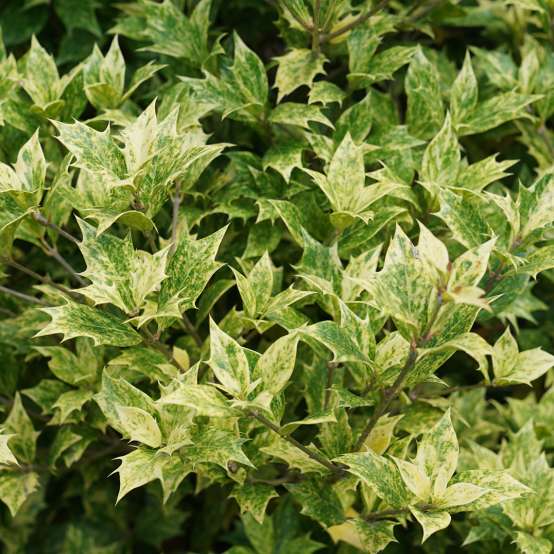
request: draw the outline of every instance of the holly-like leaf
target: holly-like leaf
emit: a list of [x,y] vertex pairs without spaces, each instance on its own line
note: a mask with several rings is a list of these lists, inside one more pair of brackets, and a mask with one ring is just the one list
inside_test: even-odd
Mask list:
[[82,274],[90,280],[92,284],[79,290],[97,304],[111,303],[129,314],[135,314],[143,305],[147,296],[160,288],[161,283],[166,276],[165,271],[169,247],[153,254],[134,248],[129,234],[124,240],[107,233],[97,236],[95,228],[82,220],[78,220],[83,236],[79,246],[87,265],[86,269]]
[[314,56],[312,51],[307,49],[293,49],[285,55],[276,58],[278,65],[277,73],[275,79],[275,86],[278,90],[278,103],[284,97],[303,85],[311,86],[316,75],[324,73],[323,66],[327,59],[321,54]]
[[34,336],[38,337],[55,334],[62,334],[65,340],[78,337],[87,337],[93,340],[95,345],[132,346],[140,343],[143,339],[132,327],[119,318],[109,313],[99,309],[67,300],[65,304],[61,306],[41,309],[51,317],[51,321]]

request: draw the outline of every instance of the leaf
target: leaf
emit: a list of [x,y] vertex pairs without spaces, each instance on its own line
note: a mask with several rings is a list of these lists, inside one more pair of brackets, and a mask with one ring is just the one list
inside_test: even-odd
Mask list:
[[234,64],[231,69],[236,82],[242,93],[250,102],[257,103],[263,106],[267,102],[268,90],[268,84],[266,72],[262,62],[256,54],[246,46],[236,32],[233,35],[235,50]]
[[440,198],[440,210],[436,215],[440,218],[447,224],[456,240],[468,248],[480,246],[484,241],[490,237],[490,232],[487,224],[482,215],[482,200],[473,194],[461,196],[447,189],[442,189],[439,194]]
[[3,431],[0,435],[0,465],[18,464],[18,462],[10,448],[8,443],[11,438],[16,435],[12,434],[4,434]]
[[292,171],[296,168],[302,168],[302,153],[305,148],[302,143],[297,143],[291,142],[284,144],[277,145],[268,149],[264,155],[263,160],[263,167],[265,171],[269,167],[280,173],[285,181],[289,182],[291,177]]
[[150,43],[146,48],[147,50],[177,58],[183,58],[190,61],[195,67],[200,67],[208,55],[208,29],[211,0],[202,0],[198,2],[190,17],[186,17],[173,2],[165,1],[160,3],[147,0],[136,6],[125,4],[121,6],[122,10],[129,14],[111,29],[111,33],[118,33],[136,40],[142,40]]
[[439,498],[435,500],[436,505],[444,508],[463,507],[474,502],[488,492],[487,490],[471,483],[458,482],[452,485],[448,486],[444,492]]
[[309,130],[309,122],[317,122],[332,128],[333,125],[317,106],[303,104],[292,102],[286,102],[280,104],[272,110],[269,120],[273,123],[277,123],[296,126]]
[[3,424],[3,432],[11,436],[9,440],[11,451],[19,462],[30,464],[34,461],[36,453],[36,440],[40,432],[35,431],[33,424],[22,403],[20,394],[16,393],[11,410]]
[[434,190],[437,188],[450,187],[457,184],[457,177],[460,167],[461,156],[457,138],[452,125],[450,114],[447,113],[444,123],[441,129],[428,145],[424,153],[422,162],[421,175],[422,183]]
[[161,471],[163,463],[166,458],[162,455],[157,455],[156,451],[141,447],[125,455],[118,458],[121,462],[120,466],[113,472],[119,474],[120,485],[116,503],[118,503],[129,492],[154,480],[161,479]]
[[479,104],[477,106],[459,129],[460,136],[470,135],[487,131],[509,121],[530,116],[525,109],[528,105],[540,99],[540,95],[531,95],[521,94],[514,92],[507,92],[490,98]]
[[470,116],[477,104],[478,100],[478,89],[477,80],[474,73],[469,52],[467,50],[462,68],[458,74],[452,86],[450,96],[450,105],[454,127],[457,128],[462,127],[464,122]]
[[33,36],[31,40],[31,46],[24,58],[24,65],[22,86],[29,95],[35,104],[42,109],[46,109],[51,103],[59,99],[62,92],[58,71],[53,57],[47,53],[45,49],[41,46],[37,39]]
[[436,424],[428,432],[424,433],[419,443],[415,462],[420,469],[429,477],[434,486],[434,493],[444,490],[456,470],[458,461],[459,449],[457,437],[451,421],[449,409]]
[[276,58],[278,65],[275,81],[275,86],[278,90],[278,95],[277,102],[280,102],[284,96],[288,95],[302,85],[312,86],[314,77],[318,74],[324,73],[323,66],[327,59],[321,54],[314,56],[311,50],[297,48],[280,57]]
[[79,223],[83,237],[79,247],[87,265],[87,269],[82,274],[93,283],[79,291],[93,300],[97,304],[112,303],[128,314],[134,314],[142,307],[147,296],[160,288],[161,283],[166,276],[165,269],[168,253],[168,247],[154,254],[134,249],[129,235],[123,240],[106,233],[96,237],[96,229],[79,218]]
[[444,114],[437,70],[433,64],[427,59],[419,46],[410,62],[406,78],[405,88],[408,99],[407,116],[407,122],[409,131],[413,136],[424,139],[428,139],[435,135],[443,123]]
[[[146,420],[142,413],[137,416],[137,411],[120,411],[121,408],[128,407],[135,408],[150,415],[153,418],[158,414],[154,403],[150,397],[140,390],[121,378],[115,378],[110,375],[108,371],[104,371],[102,377],[102,385],[99,393],[94,396],[94,399],[102,411],[111,426],[123,435],[128,436],[139,431],[136,426],[136,417]],[[127,423],[127,416],[135,417],[135,420]],[[153,429],[152,421],[148,420],[147,425]],[[157,433],[153,430],[153,434]]]
[[109,127],[103,132],[97,131],[86,125],[77,121],[73,124],[54,122],[59,132],[58,140],[64,145],[75,158],[77,167],[88,171],[106,181],[110,186],[119,186],[123,184],[126,177],[127,171],[124,157],[121,151],[111,136]]
[[247,357],[242,347],[233,339],[219,328],[213,319],[210,319],[210,355],[209,364],[218,380],[226,391],[233,396],[239,398],[244,399],[249,390],[250,384],[250,371]]
[[394,508],[406,507],[410,497],[410,493],[406,488],[399,472],[394,463],[370,451],[363,452],[365,453],[347,454],[338,457],[336,461],[346,464],[349,472],[356,476],[372,489],[378,497]]
[[431,498],[432,484],[424,469],[418,465],[398,458],[392,457],[406,486],[418,499],[424,503],[429,503]]
[[131,406],[122,406],[116,405],[116,410],[118,414],[120,426],[124,431],[124,435],[128,436],[131,441],[137,441],[153,448],[157,448],[161,445],[162,439],[161,432],[154,418],[147,412],[143,409]]
[[261,525],[264,522],[267,506],[271,499],[279,496],[273,487],[262,483],[249,483],[247,482],[241,485],[236,484],[229,497],[235,498],[241,510],[241,514],[248,513]]
[[521,231],[522,238],[525,238],[533,232],[551,223],[554,219],[553,213],[554,205],[553,195],[554,191],[554,173],[547,173],[536,181],[531,187],[527,188],[520,186],[519,190],[520,218],[523,223]]
[[263,389],[273,395],[277,394],[286,387],[294,369],[296,358],[296,353],[299,337],[296,333],[290,333],[274,341],[258,360],[254,369],[254,376],[261,377],[263,384]]
[[423,530],[423,534],[422,543],[426,541],[431,535],[449,526],[451,521],[451,518],[449,513],[445,511],[426,511],[424,512],[410,505],[410,511],[420,524]]
[[246,312],[249,317],[255,317],[265,314],[273,289],[273,284],[274,280],[273,273],[273,265],[268,253],[266,251],[256,263],[246,278],[235,270],[233,270],[237,284]]
[[130,326],[111,314],[92,307],[66,300],[65,304],[61,306],[41,309],[53,319],[35,335],[35,337],[56,334],[64,335],[63,341],[78,337],[87,337],[93,340],[95,345],[128,346],[139,344],[142,340],[141,336]]
[[226,470],[230,461],[233,461],[248,467],[255,468],[243,451],[242,446],[246,439],[238,438],[234,432],[222,429],[212,427],[199,430],[191,437],[192,444],[183,447],[182,452],[183,458],[190,462],[194,465],[202,463],[207,463],[216,464]]
[[430,320],[432,305],[437,302],[437,291],[432,274],[428,270],[423,260],[418,255],[418,251],[398,225],[386,255],[383,269],[377,273],[374,282],[370,285],[376,306],[392,318],[403,336],[408,340],[418,336],[425,330]]
[[231,407],[229,402],[214,386],[203,384],[180,384],[158,400],[158,404],[167,404],[184,406],[193,410],[199,415],[211,417],[229,417],[235,415],[235,411]]
[[215,261],[215,257],[226,230],[225,228],[201,239],[196,239],[186,234],[181,236],[174,252],[168,260],[166,268],[166,278],[162,283],[160,290],[158,304],[154,314],[141,319],[141,324],[152,318],[180,318],[182,313],[188,309],[194,307],[198,297],[215,271],[221,267],[221,263]]
[[298,484],[288,484],[286,488],[301,505],[301,512],[326,527],[337,525],[343,522],[345,518],[340,500],[338,496],[332,487],[321,488],[319,483],[313,480],[306,480]]
[[495,159],[499,155],[495,154],[461,169],[457,179],[457,187],[475,191],[480,191],[488,185],[509,175],[505,170],[513,166],[516,162],[513,160],[504,160],[499,162]]
[[39,476],[34,472],[21,473],[16,471],[0,471],[0,500],[8,506],[12,517],[15,517],[20,508],[30,495],[38,488],[39,482]]
[[553,544],[547,538],[532,536],[534,535],[521,531],[516,531],[515,542],[523,554],[548,554],[552,552]]
[[387,545],[396,540],[394,536],[394,523],[389,521],[375,521],[371,522],[359,517],[355,517],[339,525],[328,528],[327,530],[334,542],[342,541],[348,543],[354,547],[370,554],[376,554],[385,549]]
[[506,383],[523,383],[530,385],[532,381],[538,378],[548,371],[554,364],[554,356],[546,352],[539,348],[519,352],[517,343],[513,337],[508,326],[505,331],[495,344],[492,352],[493,358],[493,366],[495,382],[499,384]]

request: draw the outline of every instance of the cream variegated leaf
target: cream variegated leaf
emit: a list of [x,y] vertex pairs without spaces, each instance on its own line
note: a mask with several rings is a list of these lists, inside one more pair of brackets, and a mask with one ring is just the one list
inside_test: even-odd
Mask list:
[[169,247],[153,254],[140,250],[134,250],[130,234],[124,240],[107,233],[98,236],[95,228],[83,220],[78,220],[82,234],[82,241],[78,244],[87,265],[86,270],[81,274],[90,280],[92,284],[79,291],[98,304],[112,303],[126,313],[132,315],[136,314],[143,306],[147,296],[160,289],[161,283],[166,277],[166,269]]

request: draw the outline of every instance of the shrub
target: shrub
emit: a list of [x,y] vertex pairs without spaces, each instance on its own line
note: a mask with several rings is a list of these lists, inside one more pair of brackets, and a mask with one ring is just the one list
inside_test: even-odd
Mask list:
[[0,50],[0,255],[0,400],[4,413],[0,434],[1,539],[5,552],[226,552],[237,554],[454,552],[547,554],[554,543],[554,473],[552,467],[554,402],[548,370],[554,365],[552,315],[554,252],[554,51],[554,4],[548,0],[387,2],[332,0],[136,1],[124,4],[98,0],[9,1],[0,10],[6,46]]

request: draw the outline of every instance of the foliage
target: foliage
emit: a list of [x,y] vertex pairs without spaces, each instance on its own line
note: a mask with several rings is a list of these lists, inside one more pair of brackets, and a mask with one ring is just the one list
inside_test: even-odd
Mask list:
[[550,0],[468,1],[233,0],[136,0],[121,4],[107,0],[7,0],[0,9],[3,38],[0,50],[0,406],[0,536],[5,552],[227,552],[234,554],[456,552],[546,554],[554,549],[554,394],[552,390],[554,269],[554,3]]

